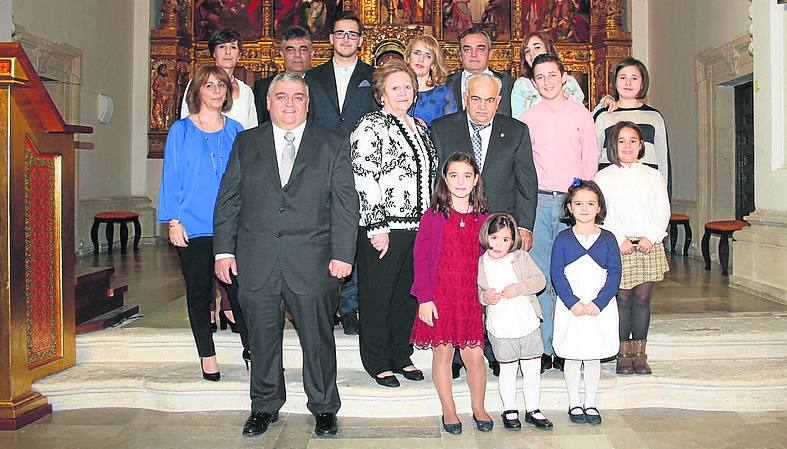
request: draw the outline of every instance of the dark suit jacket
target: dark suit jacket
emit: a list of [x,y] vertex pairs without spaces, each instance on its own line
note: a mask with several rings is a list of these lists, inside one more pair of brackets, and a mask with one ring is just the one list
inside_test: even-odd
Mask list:
[[[532,154],[531,139],[526,125],[505,115],[497,114],[494,119],[491,134],[481,175],[485,185],[490,212],[506,212],[514,216],[519,226],[532,231],[536,215],[538,182]],[[473,154],[466,112],[462,111],[442,117],[433,122],[431,130],[433,143],[441,166],[447,157],[455,151],[462,151]]]
[[270,121],[270,117],[267,105],[267,92],[271,82],[277,74],[255,81],[253,88],[254,99],[258,118],[258,124],[262,124],[263,122]]
[[338,97],[332,59],[325,63],[311,69],[307,72],[305,78],[309,87],[309,116],[317,125],[334,131],[344,138],[348,138],[360,118],[367,113],[380,108],[374,99],[373,90],[371,85],[374,68],[359,59],[350,80],[341,113],[339,112]]
[[267,122],[237,135],[227,170],[223,177],[214,213],[214,254],[230,253],[236,256],[239,284],[244,291],[255,291],[263,287],[274,270],[279,270],[290,289],[297,294],[319,294],[338,287],[341,281],[329,275],[328,265],[331,258],[353,264],[359,217],[359,200],[354,185],[348,140],[307,122],[288,184],[281,188],[271,122]]
[[[511,117],[511,94],[515,80],[508,73],[496,71],[490,69],[494,75],[502,81],[501,95],[502,99],[497,112],[504,115]],[[462,70],[460,70],[449,77],[448,82],[457,101],[457,105],[463,104],[463,100],[461,88],[461,80]]]

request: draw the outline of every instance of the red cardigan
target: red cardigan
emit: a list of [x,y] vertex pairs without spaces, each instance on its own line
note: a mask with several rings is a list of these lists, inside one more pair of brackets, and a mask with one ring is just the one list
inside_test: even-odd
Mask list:
[[[433,296],[437,281],[437,273],[442,249],[443,235],[443,229],[448,220],[443,214],[429,209],[421,218],[414,245],[414,281],[410,292],[412,296],[416,297],[419,303],[425,303],[433,300]],[[475,220],[479,228],[488,217],[488,212],[475,215]],[[479,243],[479,256],[483,254],[484,250]]]

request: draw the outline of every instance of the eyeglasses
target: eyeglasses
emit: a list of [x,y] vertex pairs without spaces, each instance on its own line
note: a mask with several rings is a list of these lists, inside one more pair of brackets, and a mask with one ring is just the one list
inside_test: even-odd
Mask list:
[[332,33],[336,39],[343,39],[346,37],[350,40],[356,40],[360,37],[360,33],[355,31],[336,30]]

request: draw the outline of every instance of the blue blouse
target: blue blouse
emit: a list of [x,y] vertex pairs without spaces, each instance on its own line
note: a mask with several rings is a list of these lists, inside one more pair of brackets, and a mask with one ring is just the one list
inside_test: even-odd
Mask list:
[[592,302],[602,311],[617,293],[620,285],[622,270],[620,252],[617,242],[613,234],[605,229],[601,229],[601,234],[591,247],[586,249],[580,244],[570,227],[560,232],[554,240],[551,257],[550,272],[553,285],[558,295],[568,309],[574,306],[580,300],[574,294],[570,284],[565,274],[565,268],[587,253],[600,267],[607,270],[607,277],[604,285]]
[[435,87],[428,91],[422,91],[418,92],[416,100],[409,112],[410,116],[424,120],[424,121],[429,128],[433,121],[445,115],[459,111],[450,85],[444,84]]
[[158,215],[158,221],[180,220],[184,227],[189,238],[213,236],[213,213],[222,175],[226,169],[236,135],[244,129],[239,122],[226,117],[225,126],[217,132],[204,133],[187,117],[174,122],[169,131],[165,144],[164,161],[160,191]]

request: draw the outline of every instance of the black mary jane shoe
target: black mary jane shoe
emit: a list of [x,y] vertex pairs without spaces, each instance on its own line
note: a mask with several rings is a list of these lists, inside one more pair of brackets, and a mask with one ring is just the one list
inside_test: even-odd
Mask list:
[[541,374],[542,374],[547,370],[552,368],[552,356],[546,354],[542,354],[541,359]]
[[[589,424],[595,424],[593,425],[601,424],[602,420],[600,413],[596,407],[588,407],[584,409],[584,410],[586,421]],[[595,414],[588,414],[587,412],[588,410],[592,410],[596,412]]]
[[488,432],[493,430],[494,422],[491,420],[486,421],[482,420],[477,420],[473,414],[472,418],[476,425],[476,428],[480,431],[484,432]]
[[[518,414],[518,410],[507,410],[502,413],[502,420],[505,428],[512,430],[517,430],[521,429],[522,425],[519,419]],[[517,417],[510,419],[506,416],[511,414],[515,414]]]
[[254,436],[259,435],[267,431],[269,425],[278,421],[278,412],[269,413],[265,412],[252,412],[244,424],[242,434],[246,436]]
[[[572,422],[580,424],[587,423],[587,419],[583,408],[579,406],[576,406],[569,409],[568,414],[569,417]],[[574,414],[571,412],[575,410],[579,410],[583,412],[580,414]]]
[[525,422],[533,425],[538,428],[553,428],[553,424],[548,418],[540,419],[532,416],[536,414],[541,414],[540,408],[526,413],[525,418]]
[[461,421],[457,423],[448,423],[450,424],[445,423],[444,416],[442,416],[441,419],[442,425],[444,430],[448,433],[452,434],[457,435],[462,433],[462,425]]
[[338,428],[337,418],[335,413],[322,413],[315,415],[316,423],[314,433],[319,436],[336,435]]
[[392,371],[397,374],[401,374],[405,379],[412,381],[424,381],[424,376],[422,371],[417,369],[411,370],[409,371],[402,369]]
[[393,388],[401,386],[398,380],[394,375],[388,375],[390,376],[385,376],[381,378],[376,376],[374,376],[375,381],[382,386]]

